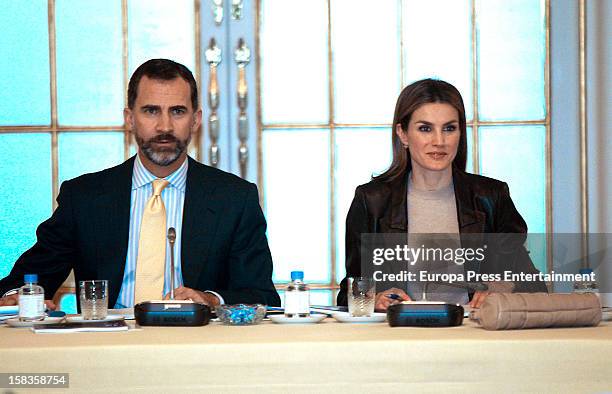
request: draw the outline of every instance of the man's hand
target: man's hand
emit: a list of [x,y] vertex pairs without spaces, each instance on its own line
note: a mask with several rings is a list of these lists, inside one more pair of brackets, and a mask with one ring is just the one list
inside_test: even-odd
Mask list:
[[[219,299],[213,294],[204,292],[181,286],[174,290],[174,296],[175,300],[192,300],[192,301],[208,305],[209,306],[214,307],[220,304]],[[166,294],[165,299],[169,299],[170,294]]]
[[[376,294],[375,303],[375,310],[380,311],[386,311],[389,306],[398,302],[405,301],[409,301],[410,297],[402,290],[397,288],[390,288],[390,289],[380,292]],[[394,294],[400,298],[395,299],[388,296]]]
[[473,296],[472,299],[468,305],[472,308],[480,308],[481,306],[484,302],[486,298],[490,293],[490,291],[476,291]]
[[0,306],[10,306],[17,305],[18,303],[18,295],[16,294],[12,294],[14,295],[11,295],[0,298]]
[[[18,294],[13,294],[2,298],[0,298],[0,306],[9,306],[18,305]],[[57,307],[53,302],[52,300],[45,300],[45,304],[48,310],[55,310]]]

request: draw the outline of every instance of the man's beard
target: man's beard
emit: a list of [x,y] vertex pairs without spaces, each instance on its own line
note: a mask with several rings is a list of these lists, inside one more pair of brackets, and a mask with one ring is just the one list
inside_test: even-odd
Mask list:
[[[140,149],[149,160],[155,164],[161,166],[168,166],[176,161],[186,149],[191,139],[191,135],[185,140],[178,140],[173,134],[169,133],[160,134],[146,141],[134,133],[136,142]],[[156,147],[152,144],[156,142],[174,142],[176,146]]]

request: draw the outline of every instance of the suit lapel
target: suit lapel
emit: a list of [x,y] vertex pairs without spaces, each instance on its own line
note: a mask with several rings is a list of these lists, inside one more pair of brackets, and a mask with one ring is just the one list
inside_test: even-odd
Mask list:
[[459,229],[459,233],[484,233],[486,216],[485,213],[475,209],[472,189],[469,184],[469,180],[465,175],[465,174],[453,168],[453,180],[456,204],[457,208]]
[[[464,173],[453,168],[453,180],[457,210],[459,229],[462,248],[480,249],[484,244],[484,239],[486,215],[485,213],[475,208],[473,189],[468,178]],[[465,272],[469,271],[480,272],[480,262],[477,260],[466,261],[464,266]]]
[[391,209],[388,227],[395,230],[401,230],[398,232],[403,232],[407,231],[407,176],[402,176],[390,183],[391,195]]
[[113,305],[118,296],[122,284],[129,239],[129,233],[132,175],[135,156],[118,166],[103,180],[100,186],[100,193],[93,203],[94,210],[93,215],[100,238],[97,243],[97,250],[98,260],[96,269],[98,278],[109,280],[109,305]]
[[181,242],[181,261],[183,282],[186,287],[196,287],[205,260],[217,226],[217,219],[216,210],[213,202],[213,198],[216,185],[211,176],[206,176],[207,168],[189,157],[189,163],[184,203]]

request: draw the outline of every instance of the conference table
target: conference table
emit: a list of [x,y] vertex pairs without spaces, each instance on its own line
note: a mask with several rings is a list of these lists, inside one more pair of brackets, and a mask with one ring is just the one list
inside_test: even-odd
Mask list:
[[[486,331],[466,318],[462,326],[450,328],[389,327],[387,323],[347,324],[328,318],[321,323],[306,325],[281,325],[266,321],[256,326],[224,326],[217,322],[201,327],[148,327],[136,328],[133,321],[128,323],[133,330],[123,332],[36,334],[28,329],[0,326],[1,373],[69,373],[69,391],[82,392],[369,392],[612,392],[612,322],[604,321],[598,327],[539,329],[508,331]],[[33,392],[23,388],[14,392]]]

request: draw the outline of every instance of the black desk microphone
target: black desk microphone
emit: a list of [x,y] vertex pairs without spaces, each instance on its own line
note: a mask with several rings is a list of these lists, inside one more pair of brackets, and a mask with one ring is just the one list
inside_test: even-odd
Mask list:
[[485,291],[489,288],[485,283],[475,282],[456,282],[428,281],[424,286],[421,301],[405,301],[388,307],[387,312],[387,318],[388,322],[391,327],[404,327],[408,326],[423,327],[443,327],[458,326],[462,324],[464,313],[462,305],[446,303],[441,301],[426,301],[427,288],[430,283],[439,284],[471,290],[478,291]]
[[174,250],[174,245],[176,238],[176,230],[171,226],[168,230],[168,234],[167,236],[169,244],[170,244],[171,270],[170,274],[171,276],[170,296],[170,300],[174,300],[175,277],[175,273]]

